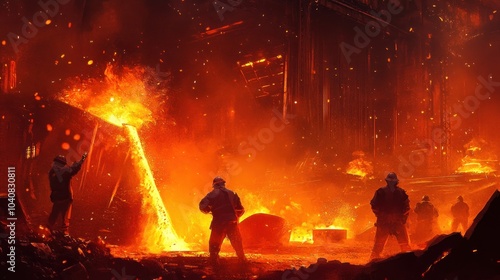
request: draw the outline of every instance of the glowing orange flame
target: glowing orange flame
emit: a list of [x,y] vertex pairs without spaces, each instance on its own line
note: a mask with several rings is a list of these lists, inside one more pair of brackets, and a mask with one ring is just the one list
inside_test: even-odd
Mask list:
[[497,160],[493,159],[495,157],[487,153],[480,147],[488,144],[483,139],[477,138],[479,139],[473,138],[470,142],[463,146],[466,148],[466,155],[462,158],[461,163],[461,167],[460,165],[454,173],[465,174],[487,174],[495,172],[496,170],[494,167]]
[[487,174],[492,173],[496,171],[495,169],[487,165],[484,165],[476,159],[467,158],[463,158],[465,159],[462,159],[462,164],[456,171],[456,173],[465,174],[463,173],[480,174]]
[[73,85],[70,89],[64,90],[60,100],[70,105],[88,112],[97,117],[105,121],[120,127],[124,124],[129,124],[139,128],[146,123],[154,122],[153,115],[158,109],[160,102],[147,97],[151,96],[147,84],[143,81],[145,73],[144,69],[139,67],[133,68],[125,68],[120,76],[115,75],[113,65],[108,65],[104,73],[106,78],[104,81],[91,79],[84,81],[79,81],[79,84]]
[[242,201],[246,202],[245,203],[245,212],[243,216],[241,218],[242,220],[254,214],[261,213],[270,214],[270,210],[266,207],[262,201],[263,200],[256,195],[251,193],[245,193],[242,198]]
[[314,243],[313,232],[314,229],[345,229],[347,228],[335,225],[331,225],[327,226],[323,224],[314,225],[304,222],[301,226],[293,228],[291,234],[289,242],[302,243],[307,243],[311,244]]
[[[300,223],[300,226],[293,227],[290,238],[290,242],[309,243],[314,243],[313,236],[313,229],[343,229],[347,230],[348,236],[350,239],[353,235],[353,231],[349,230],[353,226],[354,220],[354,215],[352,207],[347,204],[343,204],[335,214],[335,218],[329,218],[328,216],[333,214],[320,215],[310,218],[310,221]],[[319,222],[322,220],[326,221],[328,222]]]
[[[373,168],[372,163],[368,161],[363,158],[364,154],[365,153],[359,152],[357,154],[360,157],[350,161],[346,170],[346,173],[351,175],[358,176],[364,178],[373,174]],[[356,152],[355,153],[352,154],[356,154]]]
[[302,226],[294,228],[292,230],[289,242],[308,243],[313,244],[313,227],[307,224],[308,223],[303,223]]

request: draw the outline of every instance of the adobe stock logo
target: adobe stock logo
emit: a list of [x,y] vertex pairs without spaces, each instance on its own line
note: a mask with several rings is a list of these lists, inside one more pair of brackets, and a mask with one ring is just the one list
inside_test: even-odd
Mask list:
[[17,53],[20,45],[28,43],[28,40],[34,38],[38,33],[39,29],[47,25],[47,21],[51,18],[55,17],[59,13],[60,5],[64,5],[70,2],[70,0],[49,0],[45,2],[43,0],[39,0],[38,4],[42,10],[39,11],[33,14],[31,22],[28,18],[23,16],[21,19],[23,23],[21,30],[21,35],[11,32],[9,32],[7,36],[10,43],[14,51]]
[[[257,153],[263,151],[275,138],[275,134],[283,131],[291,122],[289,121],[297,116],[290,114],[283,115],[278,109],[272,109],[273,115],[269,121],[269,125],[260,129],[255,135],[248,136],[246,141],[240,142],[238,149],[239,154],[246,157],[246,162],[251,162],[255,160]],[[230,158],[230,159],[223,158],[221,163],[224,168],[224,175],[219,172],[211,172],[208,174],[207,183],[202,187],[198,189],[197,193],[207,193],[212,187],[211,180],[216,176],[223,176],[227,181],[243,172],[243,168],[238,160]],[[196,203],[197,198],[193,195],[193,203]]]
[[290,120],[296,116],[287,113],[285,117],[277,110],[273,108],[274,117],[269,120],[269,126],[261,129],[259,131],[256,135],[247,137],[247,141],[242,141],[238,147],[238,151],[240,155],[248,155],[247,161],[250,162],[254,160],[256,155],[258,151],[262,151],[265,149],[266,145],[274,141],[275,133],[279,133],[285,129],[286,125],[290,124],[289,118]]
[[[487,80],[481,76],[476,77],[479,82],[473,93],[467,96],[460,102],[453,104],[450,116],[450,130],[453,131],[459,129],[465,119],[469,118],[473,113],[479,109],[481,102],[490,99],[491,94],[495,92],[495,87],[500,87],[500,82],[494,82],[491,73]],[[421,141],[417,139],[417,143],[419,150],[412,151],[407,157],[399,156],[398,175],[404,178],[408,178],[412,176],[417,167],[422,166],[425,162],[426,156],[430,156],[434,151],[434,147],[442,145],[446,140],[447,134],[443,129],[438,127],[433,129],[431,133],[431,138]]]

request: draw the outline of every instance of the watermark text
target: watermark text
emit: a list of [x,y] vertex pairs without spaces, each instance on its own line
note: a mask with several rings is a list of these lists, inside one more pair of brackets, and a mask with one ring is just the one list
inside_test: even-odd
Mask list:
[[8,167],[7,174],[8,203],[7,208],[7,219],[8,237],[7,244],[8,242],[7,258],[8,270],[11,272],[15,272],[16,262],[16,206],[16,172],[15,167]]

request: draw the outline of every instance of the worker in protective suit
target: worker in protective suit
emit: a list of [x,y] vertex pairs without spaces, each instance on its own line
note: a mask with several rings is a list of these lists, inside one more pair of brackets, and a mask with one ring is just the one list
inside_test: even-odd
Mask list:
[[415,230],[415,239],[419,242],[423,242],[427,241],[435,235],[437,227],[437,217],[439,216],[438,211],[434,205],[430,201],[430,196],[424,195],[421,201],[416,204],[414,211],[417,216],[417,222]]
[[219,254],[223,241],[226,236],[229,238],[230,242],[236,253],[239,260],[243,263],[247,261],[243,248],[241,235],[239,229],[239,218],[244,214],[244,208],[241,203],[240,199],[236,193],[226,188],[224,179],[220,177],[215,177],[213,180],[213,190],[202,199],[199,204],[199,209],[206,214],[211,213],[213,217],[210,227],[211,231],[209,242],[209,246],[210,260],[212,264],[217,265],[219,264]]
[[394,172],[390,172],[385,179],[387,185],[378,189],[375,193],[370,203],[373,212],[377,219],[375,224],[376,228],[375,240],[371,255],[371,259],[380,258],[380,254],[382,251],[389,236],[394,235],[398,242],[402,251],[410,251],[409,239],[406,227],[406,222],[410,211],[409,200],[405,190],[398,186],[399,180]]
[[459,225],[461,225],[463,231],[466,231],[468,227],[469,210],[469,206],[468,205],[464,200],[462,196],[458,196],[457,198],[457,202],[456,203],[452,205],[451,210],[453,217],[452,226],[452,230],[453,232],[457,231]]
[[74,162],[70,167],[67,163],[65,156],[59,155],[54,158],[52,166],[49,172],[49,180],[51,191],[50,198],[53,205],[51,212],[48,219],[48,227],[52,232],[56,223],[57,218],[61,216],[62,226],[62,231],[65,235],[69,235],[69,225],[71,214],[73,199],[73,192],[71,186],[71,178],[79,172],[83,163],[87,156],[85,152],[79,162]]

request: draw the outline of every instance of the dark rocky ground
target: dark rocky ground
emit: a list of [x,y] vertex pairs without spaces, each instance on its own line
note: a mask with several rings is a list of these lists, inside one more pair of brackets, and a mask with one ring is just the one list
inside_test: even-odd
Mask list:
[[232,254],[223,253],[220,267],[212,267],[208,262],[208,255],[203,252],[169,252],[159,255],[143,255],[137,252],[131,253],[122,248],[108,245],[99,239],[91,241],[76,238],[58,233],[22,231],[17,232],[15,248],[15,273],[7,270],[12,266],[7,258],[10,251],[7,225],[2,223],[1,236],[0,268],[3,279],[249,279],[294,279],[360,279],[500,279],[500,192],[496,190],[465,234],[455,233],[436,236],[425,248],[405,253],[391,254],[390,243],[386,248],[390,255],[383,259],[368,262],[369,243],[348,241],[330,246],[285,246],[264,252],[258,249],[247,250],[249,262],[241,265]]

